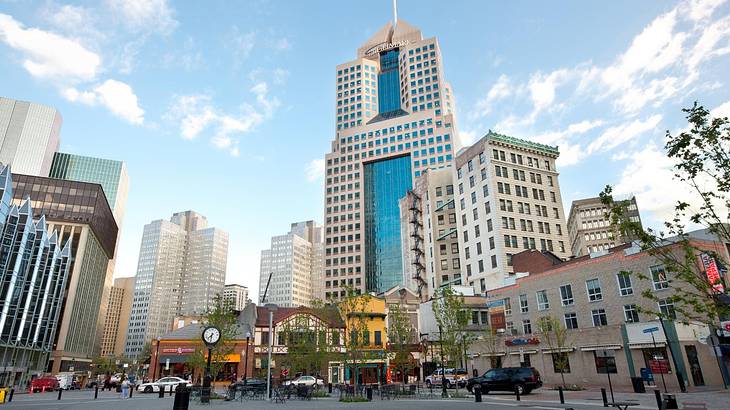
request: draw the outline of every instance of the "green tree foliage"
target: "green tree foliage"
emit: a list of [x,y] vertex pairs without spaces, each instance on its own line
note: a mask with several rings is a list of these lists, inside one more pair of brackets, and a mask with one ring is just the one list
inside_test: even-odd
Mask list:
[[414,368],[414,364],[411,349],[416,342],[415,329],[406,310],[398,303],[389,306],[388,317],[388,333],[390,364],[394,366],[401,374],[403,383],[406,383],[406,376],[410,370]]
[[[239,331],[239,326],[236,314],[231,303],[219,294],[214,297],[212,305],[204,316],[202,322],[203,326],[214,326],[221,330],[221,337],[219,342],[211,351],[211,374],[215,377],[222,370],[223,366],[227,361],[227,356],[234,353],[234,344]],[[197,374],[203,374],[207,363],[207,346],[202,346],[197,348],[189,357],[186,364],[191,370],[200,372]]]
[[369,341],[369,335],[370,331],[368,326],[370,315],[370,302],[373,296],[367,295],[361,295],[359,291],[353,288],[345,288],[346,295],[338,304],[339,311],[346,323],[345,342],[345,353],[343,357],[345,368],[349,369],[353,378],[353,383],[356,393],[358,390],[357,386],[360,367],[375,356]]
[[466,330],[471,314],[471,309],[466,306],[464,301],[464,297],[455,293],[453,289],[449,287],[443,287],[436,290],[433,300],[432,308],[437,325],[441,328],[441,341],[447,361],[451,366],[456,366],[463,355],[464,350],[475,340]]
[[283,366],[289,368],[292,374],[299,373],[321,376],[320,372],[327,367],[330,361],[335,359],[340,354],[341,338],[339,330],[330,328],[330,320],[334,315],[338,315],[337,309],[320,301],[316,300],[311,303],[307,313],[297,314],[287,319],[283,326],[282,335],[288,351],[282,362]]
[[477,339],[482,342],[481,344],[484,348],[487,354],[489,354],[491,368],[501,368],[501,361],[498,355],[496,354],[500,353],[499,338],[495,330],[491,326],[487,326],[484,330],[482,335]]
[[563,386],[565,387],[565,380],[564,373],[570,369],[569,364],[569,356],[567,351],[571,344],[569,331],[560,320],[551,316],[543,316],[538,319],[537,327],[543,338],[542,342],[548,347],[552,354],[552,359],[554,363],[554,368],[560,372]]
[[[663,232],[642,228],[640,223],[627,219],[625,203],[613,200],[612,187],[607,186],[600,195],[604,204],[610,206],[609,214],[612,224],[620,234],[637,239],[642,249],[654,256],[663,265],[669,290],[659,295],[651,290],[643,292],[644,297],[657,303],[663,298],[674,305],[674,310],[638,308],[646,313],[663,318],[674,319],[675,314],[680,321],[700,321],[714,326],[721,317],[730,314],[728,307],[717,300],[720,291],[717,283],[710,283],[701,259],[704,254],[727,266],[721,255],[711,250],[699,248],[693,244],[686,232],[687,228],[704,227],[723,242],[730,242],[730,126],[727,118],[713,118],[705,108],[695,103],[692,108],[684,109],[690,128],[675,135],[667,131],[665,148],[668,156],[672,161],[676,180],[680,183],[676,188],[689,192],[691,197],[676,204],[673,218],[663,224]],[[625,272],[645,280],[652,279],[644,272]]]

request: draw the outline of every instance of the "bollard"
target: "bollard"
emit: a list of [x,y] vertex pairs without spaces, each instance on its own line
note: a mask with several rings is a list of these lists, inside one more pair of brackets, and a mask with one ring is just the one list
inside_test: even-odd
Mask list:
[[11,388],[10,391],[9,397],[7,401],[9,403],[10,401],[11,403],[13,398],[14,392],[14,388]]
[[170,398],[173,394],[173,385],[170,385],[170,389],[169,394]]
[[164,398],[164,392],[165,394],[164,387],[165,386],[159,386],[158,393],[158,398]]
[[658,409],[662,409],[662,400],[660,390],[656,389],[654,390],[657,407]]
[[332,383],[330,383],[332,382],[328,383],[328,393],[331,394],[332,392]]
[[521,401],[519,389],[516,385],[515,389],[516,401]]
[[475,402],[482,402],[482,397],[481,388],[479,384],[475,384],[477,385],[474,385],[473,389],[475,397]]
[[45,393],[45,386],[42,386],[41,391],[41,393]]
[[98,385],[99,384],[95,385],[95,390],[94,399],[96,400],[98,397],[98,393],[99,389]]
[[57,400],[61,400],[62,394],[63,389],[59,388],[58,392],[58,396]]
[[560,401],[561,404],[565,404],[564,395],[563,387],[561,386],[559,386],[558,389]]
[[368,401],[372,401],[373,390],[372,387],[368,387],[367,389],[366,387],[366,396]]
[[604,407],[608,407],[608,402],[605,388],[601,388],[601,393]]

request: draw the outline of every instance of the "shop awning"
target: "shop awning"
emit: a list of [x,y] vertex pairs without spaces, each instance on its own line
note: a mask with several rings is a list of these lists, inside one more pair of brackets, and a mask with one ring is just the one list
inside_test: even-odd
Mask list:
[[509,353],[510,355],[529,354],[535,354],[539,352],[536,350],[525,350],[521,352],[519,351],[510,351]]
[[607,350],[618,350],[622,349],[622,345],[618,344],[601,344],[599,345],[589,345],[580,347],[581,352],[582,351],[586,351]]
[[656,342],[656,344],[652,343],[630,343],[629,346],[630,349],[647,349],[654,348],[654,346],[659,347],[665,347],[667,343],[663,342]]
[[189,357],[188,355],[172,355],[170,356],[160,356],[159,359],[159,363],[163,365],[167,363],[168,359],[170,364],[173,364],[184,363],[188,361]]
[[541,349],[542,353],[546,354],[562,352],[567,353],[571,352],[575,350],[575,348],[571,347],[567,347],[563,348],[559,348],[545,349]]
[[473,357],[485,356],[488,357],[492,357],[505,356],[506,354],[506,352],[485,352],[481,353],[475,353],[474,352]]

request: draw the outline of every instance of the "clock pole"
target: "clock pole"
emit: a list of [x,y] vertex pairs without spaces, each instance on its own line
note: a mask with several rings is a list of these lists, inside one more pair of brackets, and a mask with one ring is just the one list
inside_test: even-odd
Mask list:
[[203,329],[202,338],[207,348],[207,360],[201,395],[201,403],[210,403],[211,385],[212,379],[211,370],[212,348],[219,342],[221,334],[220,330],[212,325]]

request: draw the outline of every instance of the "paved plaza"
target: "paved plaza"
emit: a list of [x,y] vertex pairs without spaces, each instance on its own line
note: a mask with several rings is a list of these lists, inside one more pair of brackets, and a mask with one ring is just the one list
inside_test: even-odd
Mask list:
[[[566,392],[566,405],[561,405],[556,391],[541,389],[517,402],[514,396],[507,394],[488,394],[482,403],[475,403],[473,398],[444,400],[438,399],[413,399],[381,400],[376,397],[370,403],[339,403],[335,397],[315,399],[310,401],[290,400],[283,404],[278,404],[261,401],[228,402],[221,400],[212,400],[210,405],[204,406],[195,402],[191,402],[189,409],[259,409],[320,410],[353,408],[362,409],[427,410],[464,409],[505,409],[519,407],[542,409],[591,409],[598,410],[603,408],[600,391],[592,390],[577,392]],[[155,394],[137,394],[131,399],[121,400],[118,394],[113,392],[100,392],[98,399],[94,400],[94,392],[90,390],[64,392],[60,401],[55,393],[35,394],[20,394],[15,396],[13,402],[0,405],[0,409],[57,410],[83,410],[100,409],[111,410],[142,409],[173,409],[174,397],[165,396],[162,400]],[[680,409],[705,405],[706,409],[727,409],[730,401],[730,391],[708,391],[683,394],[676,394]],[[636,401],[637,405],[629,409],[658,409],[652,391],[645,394],[616,393],[615,401]]]

